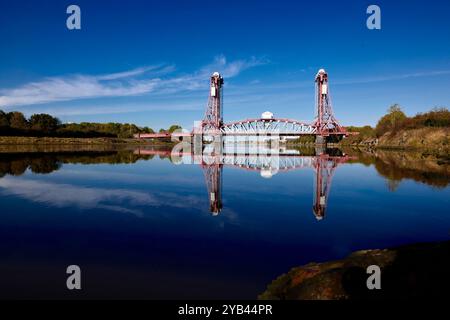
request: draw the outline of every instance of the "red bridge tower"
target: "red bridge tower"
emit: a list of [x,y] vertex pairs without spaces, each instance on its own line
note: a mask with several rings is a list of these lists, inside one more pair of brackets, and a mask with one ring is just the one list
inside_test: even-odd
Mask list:
[[335,135],[340,135],[338,134],[346,135],[348,134],[345,128],[339,124],[333,113],[330,95],[329,93],[328,76],[327,72],[323,69],[320,69],[317,74],[315,79],[316,85],[316,111],[317,117],[315,120],[313,125],[316,127],[316,133],[318,138],[318,142],[324,142],[324,138],[332,134]]
[[208,103],[206,111],[205,116],[202,122],[202,133],[208,135],[218,135],[223,124],[223,88],[224,80],[220,73],[214,72],[210,79],[210,91]]

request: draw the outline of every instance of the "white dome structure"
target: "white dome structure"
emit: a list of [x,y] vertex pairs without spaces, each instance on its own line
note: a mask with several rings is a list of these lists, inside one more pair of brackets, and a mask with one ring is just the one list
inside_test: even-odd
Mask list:
[[273,113],[269,111],[266,111],[261,114],[261,119],[267,119],[265,120],[271,119],[275,118],[274,117]]
[[271,178],[276,174],[278,173],[278,170],[276,169],[268,168],[266,169],[262,169],[260,172],[261,177],[266,179],[270,179]]

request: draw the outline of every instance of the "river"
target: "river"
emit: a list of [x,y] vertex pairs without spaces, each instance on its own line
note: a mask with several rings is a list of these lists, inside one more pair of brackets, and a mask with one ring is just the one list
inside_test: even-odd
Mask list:
[[[255,299],[277,276],[298,265],[342,258],[358,249],[385,248],[405,244],[446,240],[450,239],[450,167],[448,162],[429,159],[410,153],[388,152],[344,152],[340,150],[320,150],[284,149],[274,156],[267,150],[254,154],[248,149],[235,149],[215,163],[208,163],[185,154],[172,154],[170,149],[146,148],[120,151],[4,152],[0,154],[0,296],[4,298],[136,298],[159,299]],[[78,264],[82,273],[82,291],[69,291],[66,287],[66,267]]]

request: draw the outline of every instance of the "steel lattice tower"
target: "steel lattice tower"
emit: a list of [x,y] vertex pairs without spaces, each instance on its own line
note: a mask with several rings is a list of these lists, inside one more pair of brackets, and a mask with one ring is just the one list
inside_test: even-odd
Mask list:
[[224,80],[222,76],[216,71],[210,78],[210,91],[208,103],[204,119],[202,122],[202,130],[203,134],[209,134],[216,135],[220,133],[220,129],[223,124],[223,88]]
[[332,108],[331,100],[329,92],[328,75],[324,69],[320,69],[317,74],[315,79],[316,85],[316,113],[317,117],[314,124],[317,129],[317,134],[321,136],[328,136],[332,133],[339,133],[346,134],[346,131],[344,127],[342,127],[334,116]]
[[315,157],[314,165],[315,173],[316,174],[314,191],[313,210],[315,216],[318,220],[322,220],[324,218],[325,214],[331,186],[332,179],[335,171],[338,165],[345,163],[349,160],[348,156],[335,157],[331,157],[327,154],[323,153]]
[[215,216],[219,214],[222,209],[222,175],[223,165],[217,163],[210,165],[203,165],[206,183],[210,205],[210,212]]
[[330,160],[327,154],[322,154],[316,157],[315,164],[315,171],[316,171],[313,206],[313,210],[315,217],[319,220],[324,218],[330,190],[332,177],[337,166],[336,161]]

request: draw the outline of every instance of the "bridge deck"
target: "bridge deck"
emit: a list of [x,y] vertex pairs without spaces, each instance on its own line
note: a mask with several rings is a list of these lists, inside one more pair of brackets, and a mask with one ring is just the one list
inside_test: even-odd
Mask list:
[[[313,124],[309,124],[303,121],[299,121],[291,119],[248,119],[240,121],[223,124],[220,128],[218,132],[203,132],[204,135],[214,135],[218,133],[223,136],[268,136],[284,136],[282,137],[290,136],[294,137],[305,136],[314,136],[318,135],[317,127]],[[168,132],[153,133],[147,134],[137,134],[133,136],[138,139],[166,139],[188,137],[194,136],[194,132],[202,132],[201,128],[195,128],[190,132],[176,132],[172,133]],[[332,131],[325,133],[322,132],[321,136],[338,135],[343,135],[347,136],[353,133],[345,131]]]

